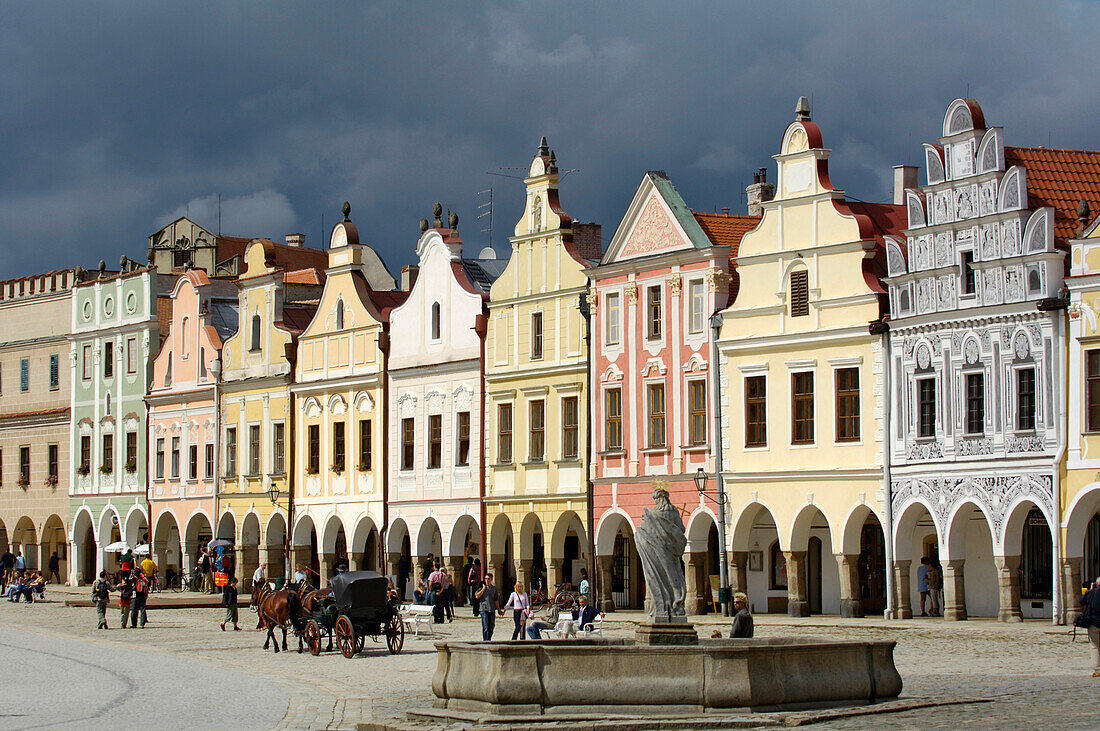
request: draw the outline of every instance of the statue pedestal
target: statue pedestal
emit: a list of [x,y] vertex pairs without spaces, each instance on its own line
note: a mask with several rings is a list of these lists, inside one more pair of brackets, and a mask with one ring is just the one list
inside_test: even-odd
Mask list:
[[636,646],[674,646],[695,645],[699,644],[698,635],[693,626],[685,622],[671,623],[643,622],[636,630],[635,641]]

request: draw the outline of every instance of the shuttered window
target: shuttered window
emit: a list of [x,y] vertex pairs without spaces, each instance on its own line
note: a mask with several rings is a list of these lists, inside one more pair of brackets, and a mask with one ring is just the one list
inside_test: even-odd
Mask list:
[[808,300],[808,272],[805,270],[799,270],[791,273],[790,278],[790,317],[797,317],[807,316],[809,313]]
[[498,463],[503,464],[507,464],[511,463],[513,458],[512,442],[513,418],[512,404],[501,404],[498,409]]

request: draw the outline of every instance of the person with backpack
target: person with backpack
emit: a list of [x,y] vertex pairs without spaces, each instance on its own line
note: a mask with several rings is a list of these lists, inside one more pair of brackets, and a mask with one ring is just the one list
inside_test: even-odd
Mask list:
[[151,586],[151,580],[138,568],[134,568],[132,572],[134,594],[131,615],[131,628],[135,628],[139,627],[139,617],[140,619],[140,628],[144,628],[147,623],[147,613],[146,609],[148,597]]
[[122,628],[127,628],[128,622],[130,618],[131,606],[134,595],[134,582],[131,572],[121,575],[118,588],[119,592],[119,598],[121,625]]
[[98,623],[97,629],[101,629],[105,630],[109,629],[107,623],[106,612],[109,600],[109,593],[112,587],[106,577],[106,571],[101,571],[97,580],[93,583],[92,590],[92,600],[95,604],[97,613]]
[[225,608],[225,619],[220,626],[222,631],[226,631],[226,624],[231,623],[233,631],[242,631],[238,624],[239,619],[238,600],[238,592],[237,588],[238,580],[234,577],[229,580],[223,590],[222,603]]
[[1076,622],[1077,626],[1087,627],[1087,631],[1092,651],[1093,667],[1092,677],[1100,677],[1100,577],[1098,577],[1087,592],[1081,598],[1081,615]]

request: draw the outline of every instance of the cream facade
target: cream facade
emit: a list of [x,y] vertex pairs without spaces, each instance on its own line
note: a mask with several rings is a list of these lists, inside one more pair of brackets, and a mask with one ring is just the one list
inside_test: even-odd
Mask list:
[[736,299],[723,312],[719,339],[725,480],[729,508],[731,585],[748,593],[755,612],[775,612],[801,616],[819,612],[856,616],[883,611],[886,603],[885,500],[883,491],[882,370],[885,356],[881,337],[868,331],[885,313],[879,276],[885,257],[882,235],[902,209],[852,202],[828,180],[828,150],[803,98],[795,121],[784,131],[777,160],[776,198],[762,204],[763,218],[757,227],[743,236],[735,261]]
[[[386,371],[389,346],[389,310],[403,302],[408,293],[392,291],[393,277],[372,276],[368,264],[379,259],[373,249],[360,243],[357,229],[348,217],[351,207],[345,204],[345,219],[333,227],[326,280],[315,317],[299,338],[293,395],[294,444],[293,517],[291,544],[295,563],[311,566],[315,580],[328,581],[338,564],[346,562],[350,569],[367,568],[371,545],[378,546],[387,524],[385,477]],[[357,460],[361,438],[369,423],[371,433],[384,436],[371,442],[369,464]]]
[[561,208],[558,197],[559,173],[554,155],[543,140],[527,173],[525,210],[516,225],[507,266],[491,288],[486,356],[487,421],[489,472],[485,501],[488,564],[503,587],[515,576],[534,589],[540,579],[548,593],[561,581],[578,582],[580,568],[590,561],[587,473],[588,406],[586,321],[581,313],[581,298],[587,295],[585,268],[599,260],[599,228],[577,225]]
[[[387,549],[393,574],[401,575],[398,563],[403,556],[410,566],[420,566],[430,553],[446,562],[456,581],[460,602],[465,581],[461,570],[467,559],[481,555],[481,497],[484,486],[484,463],[482,363],[489,287],[504,265],[488,248],[479,259],[463,259],[463,243],[456,229],[444,228],[437,218],[436,226],[424,232],[417,243],[418,274],[406,301],[392,310],[389,364],[387,371],[389,399],[389,429],[388,502],[390,510]],[[410,597],[411,587],[400,587]]]
[[252,575],[259,564],[267,563],[267,578],[288,577],[293,571],[286,558],[294,470],[293,429],[290,388],[298,337],[313,318],[322,289],[327,254],[317,249],[288,248],[263,238],[251,241],[244,255],[244,273],[237,282],[237,328],[222,350],[220,397],[221,436],[218,505],[219,535],[231,536],[237,550],[237,564],[242,590],[250,591]]

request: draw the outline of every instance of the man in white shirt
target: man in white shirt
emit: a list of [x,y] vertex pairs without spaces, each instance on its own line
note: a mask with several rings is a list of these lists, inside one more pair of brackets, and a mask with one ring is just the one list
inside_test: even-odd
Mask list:
[[293,583],[298,584],[305,582],[307,582],[308,578],[306,573],[302,565],[298,564],[296,567],[296,570],[293,576]]
[[585,568],[581,568],[580,571],[581,578],[579,586],[579,592],[581,595],[588,596],[590,588],[587,571]]
[[16,550],[15,555],[14,563],[14,567],[13,567],[15,571],[24,571],[26,568],[26,563],[25,559],[22,555],[20,550]]
[[266,563],[261,563],[254,572],[252,579],[252,585],[254,591],[259,587],[267,583],[266,574]]

